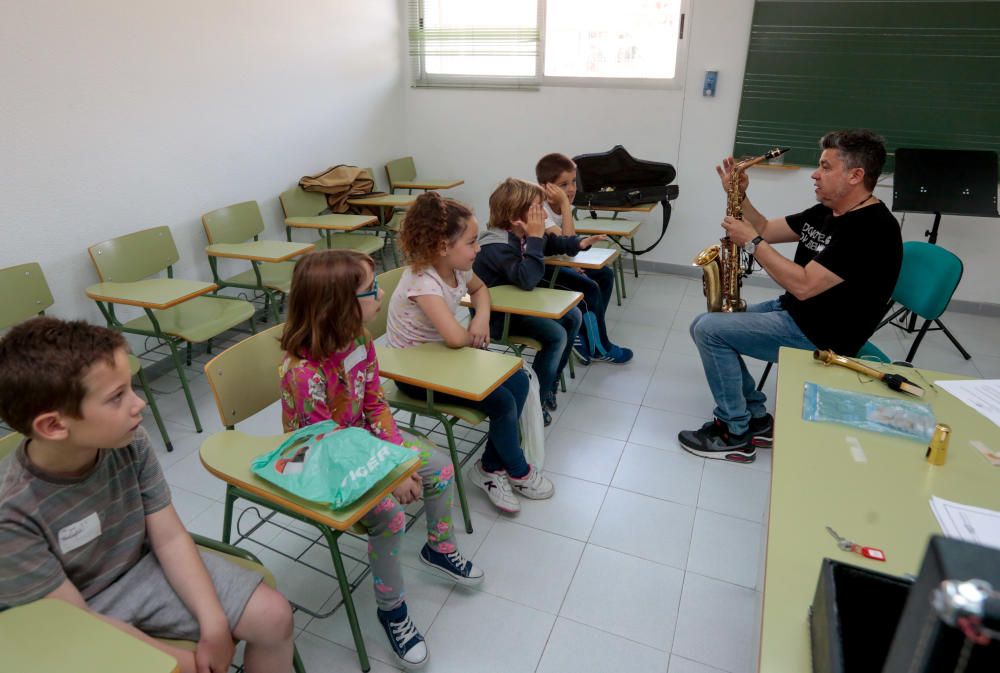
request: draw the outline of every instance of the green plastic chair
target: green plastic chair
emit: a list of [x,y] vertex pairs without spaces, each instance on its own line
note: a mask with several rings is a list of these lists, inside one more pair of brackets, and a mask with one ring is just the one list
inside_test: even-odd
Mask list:
[[[937,245],[925,242],[910,241],[903,243],[903,255],[901,268],[888,310],[898,303],[901,307],[882,322],[880,328],[907,312],[925,319],[906,357],[907,362],[913,362],[918,348],[928,331],[943,331],[966,360],[972,358],[940,320],[961,280],[964,269],[962,261],[953,253]],[[910,324],[908,331],[913,331],[914,319]],[[932,322],[937,327],[931,328]]]
[[[45,310],[55,304],[50,289],[39,264],[34,262],[11,267],[0,269],[0,287],[3,291],[3,297],[0,301],[0,330],[6,329],[37,315],[44,315]],[[128,353],[128,358],[131,374],[137,376],[168,453],[174,449],[158,408],[155,397],[149,386],[139,361],[134,355]]]
[[[249,551],[193,533],[189,533],[197,546],[205,550],[225,557],[231,562],[259,573],[263,576],[263,583],[272,588],[276,588],[276,582],[272,573],[262,564],[258,558]],[[16,433],[12,433],[0,438],[0,461],[12,453],[23,439],[23,435]],[[195,651],[197,642],[162,638],[158,641],[183,649]],[[296,648],[293,654],[293,666],[296,673],[305,673],[305,668]]]
[[[411,156],[407,156],[390,161],[385,165],[385,169],[391,193],[395,193],[396,183],[403,182],[412,181],[416,179],[416,172],[414,160]],[[412,193],[412,189],[407,191]]]
[[[223,543],[231,543],[233,505],[237,499],[244,499],[308,524],[320,530],[328,546],[362,670],[370,670],[367,653],[351,593],[364,579],[366,572],[353,583],[348,581],[338,541],[343,534],[353,530],[365,535],[364,530],[356,526],[359,520],[415,469],[419,462],[418,457],[397,468],[363,497],[345,508],[334,511],[325,506],[300,499],[253,474],[249,468],[253,459],[276,448],[285,440],[285,435],[265,437],[247,435],[235,429],[236,425],[280,400],[281,392],[278,370],[284,355],[279,343],[285,324],[280,324],[244,340],[219,354],[205,365],[205,372],[215,397],[220,417],[226,429],[207,438],[200,448],[200,458],[206,470],[227,483],[224,508]],[[340,603],[325,613],[316,613],[302,606],[296,608],[316,618],[325,618],[339,608]]]
[[[280,309],[277,294],[286,297],[290,291],[292,274],[295,266],[294,261],[268,263],[250,260],[252,269],[228,278],[221,278],[218,271],[218,257],[208,256],[215,283],[221,287],[237,287],[263,293],[265,297],[265,313],[270,309],[275,323],[280,321]],[[247,201],[218,209],[202,215],[202,221],[209,244],[224,243],[240,243],[258,240],[265,227],[257,201]]]
[[[191,365],[192,343],[210,343],[213,338],[245,321],[249,323],[251,332],[255,331],[253,320],[254,306],[245,300],[221,296],[198,296],[163,310],[143,308],[144,316],[123,322],[116,315],[114,303],[95,300],[110,327],[128,333],[154,337],[168,345],[174,366],[180,380],[196,430],[201,433],[202,428],[185,373],[177,349],[178,344],[185,343],[187,347],[187,364]],[[166,271],[168,278],[173,278],[173,266],[180,258],[168,226],[161,226],[143,230],[104,241],[87,248],[101,282],[127,283],[139,281]]]
[[[327,202],[324,194],[317,192],[308,192],[297,186],[281,193],[279,197],[285,218],[298,217],[311,217],[323,214],[327,209]],[[347,232],[336,232],[325,236],[321,236],[314,243],[318,249],[346,249],[355,250],[371,255],[382,252],[384,245],[384,240],[376,235],[363,233]],[[286,232],[287,240],[292,241],[292,227],[286,226]]]
[[[869,341],[867,341],[854,357],[871,362],[877,362],[887,364],[892,360],[880,349]],[[765,367],[757,386],[757,391],[761,391],[765,384],[769,374],[774,364],[773,362],[768,362]]]
[[[426,398],[422,400],[410,396],[398,389],[394,382],[388,381],[382,386],[389,406],[411,413],[409,429],[415,432],[415,416],[419,415],[439,421],[444,429],[451,459],[455,467],[455,486],[460,500],[466,531],[471,534],[473,530],[461,469],[485,440],[485,435],[475,448],[463,457],[459,454],[454,434],[454,426],[460,421],[464,421],[471,426],[477,426],[487,419],[486,414],[474,408],[461,405],[435,402],[433,398],[433,391],[428,390]],[[391,297],[396,288],[405,269],[401,267],[377,275],[377,282],[386,297]],[[377,339],[385,335],[388,309],[384,307],[367,326],[373,339]]]

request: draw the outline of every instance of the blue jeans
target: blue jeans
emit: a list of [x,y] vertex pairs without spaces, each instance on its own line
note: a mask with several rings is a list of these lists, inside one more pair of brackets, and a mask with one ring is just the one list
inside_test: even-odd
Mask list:
[[[562,318],[558,320],[528,316],[511,315],[509,334],[533,338],[541,342],[541,351],[536,353],[532,366],[538,377],[539,388],[541,395],[556,390],[560,375],[568,361],[574,340],[579,331],[582,321],[582,314],[578,308],[573,308]],[[491,320],[491,336],[497,340],[502,334],[503,314],[495,314]]]
[[746,313],[705,313],[695,318],[690,327],[690,334],[699,351],[707,380],[716,404],[714,416],[727,424],[731,433],[742,434],[747,431],[751,417],[758,418],[766,414],[764,394],[756,390],[756,383],[747,370],[742,355],[769,362],[777,362],[778,348],[785,346],[813,351],[816,347],[802,332],[789,314],[781,307],[779,299],[775,299],[746,307]]
[[[518,478],[523,477],[530,471],[520,444],[519,421],[528,393],[529,381],[527,374],[520,369],[483,400],[477,402],[439,392],[434,393],[435,402],[453,404],[474,408],[486,414],[489,419],[489,430],[482,459],[483,469],[492,472],[506,470],[509,475]],[[418,399],[425,399],[427,389],[397,381],[396,386],[405,393]]]
[[[610,349],[612,345],[608,337],[605,316],[614,284],[614,270],[610,267],[604,267],[594,270],[586,269],[586,274],[582,274],[573,269],[561,268],[556,278],[555,288],[580,292],[584,295],[584,301],[578,306],[583,311],[590,311],[595,315],[598,332],[597,337],[606,350]],[[543,286],[548,288],[548,282],[556,267],[547,267]],[[587,336],[585,329],[582,336]]]

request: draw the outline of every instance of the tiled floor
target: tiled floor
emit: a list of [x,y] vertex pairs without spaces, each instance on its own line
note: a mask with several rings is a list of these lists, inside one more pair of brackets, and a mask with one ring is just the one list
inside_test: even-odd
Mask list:
[[[459,534],[460,548],[487,571],[482,590],[463,590],[422,571],[415,554],[422,544],[421,521],[408,534],[402,555],[410,612],[427,637],[432,655],[427,672],[583,673],[628,670],[637,673],[741,673],[754,670],[761,595],[761,544],[769,492],[770,452],[764,450],[752,466],[706,462],[681,451],[676,443],[677,430],[699,426],[711,412],[712,402],[687,326],[704,305],[700,281],[663,275],[628,277],[629,300],[608,310],[612,340],[635,349],[636,359],[624,366],[601,364],[578,368],[547,432],[547,469],[558,490],[552,501],[525,501],[520,516],[499,516],[478,489],[469,489],[475,534]],[[193,531],[217,537],[221,530],[223,485],[202,469],[196,451],[205,435],[196,434],[179,391],[159,397],[176,449],[171,455],[158,448],[181,517]],[[1000,319],[949,313],[944,320],[974,357],[965,362],[942,334],[928,335],[917,356],[918,366],[979,376],[1000,377]],[[342,609],[324,621],[297,615],[298,646],[311,673],[359,670]],[[251,544],[277,575],[281,590],[314,609],[338,600],[333,581]],[[354,594],[375,673],[396,670],[374,615],[374,599],[367,580]],[[221,430],[211,393],[202,378],[192,383],[206,433]],[[873,341],[894,358],[903,358],[913,338],[887,327]],[[270,526],[259,539],[293,555],[305,549],[302,539]],[[273,435],[281,429],[274,407],[241,426],[246,431]],[[753,302],[774,296],[773,292],[749,287],[744,294]],[[328,562],[320,549],[306,553],[313,564]],[[158,390],[174,387],[168,374],[153,383]],[[162,444],[151,420],[147,421],[153,439]],[[775,375],[764,389],[773,395]]]

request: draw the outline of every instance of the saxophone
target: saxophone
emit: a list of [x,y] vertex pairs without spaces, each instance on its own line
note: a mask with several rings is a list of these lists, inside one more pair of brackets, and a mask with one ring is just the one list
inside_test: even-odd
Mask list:
[[[746,302],[739,296],[743,277],[749,274],[752,261],[737,244],[727,236],[720,239],[720,244],[706,247],[693,259],[692,264],[701,267],[703,272],[703,289],[707,302],[707,312],[737,312],[746,310]],[[740,193],[739,185],[742,174],[750,167],[758,163],[777,157],[786,152],[790,148],[774,148],[763,155],[745,159],[735,164],[730,174],[727,188],[727,206],[726,215],[742,220],[742,202],[744,195]]]

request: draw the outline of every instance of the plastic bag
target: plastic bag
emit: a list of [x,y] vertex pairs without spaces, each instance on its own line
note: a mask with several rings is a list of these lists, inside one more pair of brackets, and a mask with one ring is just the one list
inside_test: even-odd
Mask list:
[[544,443],[544,421],[540,401],[539,387],[535,373],[525,365],[524,370],[529,379],[529,392],[520,419],[521,441],[526,461],[538,470],[543,470],[545,456]]
[[829,388],[807,381],[804,386],[803,419],[809,421],[830,421],[872,431],[924,442],[930,441],[936,423],[935,418],[929,406],[908,401]]
[[324,421],[297,430],[278,448],[253,460],[251,470],[258,476],[301,498],[317,503],[328,504],[331,509],[339,509],[356,501],[398,466],[413,458],[413,451],[379,439],[362,428],[342,427],[332,421]]

